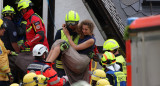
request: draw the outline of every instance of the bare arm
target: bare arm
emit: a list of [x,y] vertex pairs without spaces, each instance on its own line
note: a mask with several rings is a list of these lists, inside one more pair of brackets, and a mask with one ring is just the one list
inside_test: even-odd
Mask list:
[[94,43],[94,39],[90,39],[78,45],[75,44],[72,40],[70,35],[68,31],[64,26],[63,29],[63,30],[68,39],[71,46],[76,50],[83,50],[93,45]]
[[15,51],[19,53],[20,51],[20,50],[17,43],[15,42],[13,42],[11,43],[13,48],[14,48]]

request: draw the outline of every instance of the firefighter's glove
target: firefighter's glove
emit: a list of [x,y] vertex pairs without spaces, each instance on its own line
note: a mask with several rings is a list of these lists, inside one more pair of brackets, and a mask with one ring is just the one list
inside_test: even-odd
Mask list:
[[94,55],[93,58],[94,61],[99,62],[102,56],[102,55],[98,53]]
[[29,47],[29,46],[26,42],[20,46],[21,51],[22,50],[26,50],[24,49]]
[[60,50],[63,51],[64,51],[69,48],[69,44],[66,42],[62,42],[60,45]]
[[94,52],[90,52],[88,55],[89,58],[92,59],[93,59],[94,55],[95,55]]
[[14,78],[11,72],[10,72],[8,73],[7,73],[10,83],[13,83],[14,79]]
[[18,54],[16,52],[12,51],[9,53],[13,56],[18,56]]
[[68,76],[62,76],[62,79],[63,77],[66,81],[67,83],[69,81]]

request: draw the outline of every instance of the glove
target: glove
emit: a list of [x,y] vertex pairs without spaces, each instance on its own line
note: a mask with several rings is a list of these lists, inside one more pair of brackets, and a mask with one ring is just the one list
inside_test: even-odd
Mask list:
[[98,53],[94,55],[93,58],[94,61],[99,62],[101,58],[102,57],[104,57],[100,54]]
[[9,53],[13,56],[17,56],[18,54],[16,52],[12,51]]
[[24,49],[29,47],[30,46],[26,43],[27,42],[23,43],[20,47],[21,50],[26,50]]
[[62,42],[60,46],[60,50],[63,51],[69,48],[69,44],[65,41],[66,42]]
[[63,78],[67,81],[65,82],[69,81],[68,76],[62,76],[62,78]]
[[11,72],[10,72],[8,73],[7,73],[10,83],[13,83],[14,79],[14,78]]

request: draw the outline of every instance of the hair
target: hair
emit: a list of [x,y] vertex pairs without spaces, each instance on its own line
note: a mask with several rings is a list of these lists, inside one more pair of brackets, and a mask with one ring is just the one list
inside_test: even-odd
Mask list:
[[93,34],[94,26],[93,22],[87,19],[85,20],[84,20],[80,23],[78,28],[77,33],[80,34],[80,38],[84,38],[84,35],[82,31],[83,27],[83,25],[87,25],[93,35],[95,34]]

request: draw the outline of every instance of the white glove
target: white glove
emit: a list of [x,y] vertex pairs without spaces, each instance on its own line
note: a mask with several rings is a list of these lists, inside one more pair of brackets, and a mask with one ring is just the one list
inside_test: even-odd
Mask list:
[[63,78],[67,81],[65,82],[69,81],[68,76],[62,76],[62,78]]

